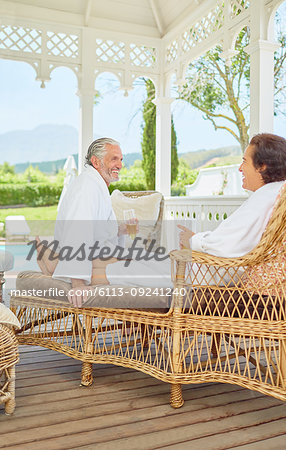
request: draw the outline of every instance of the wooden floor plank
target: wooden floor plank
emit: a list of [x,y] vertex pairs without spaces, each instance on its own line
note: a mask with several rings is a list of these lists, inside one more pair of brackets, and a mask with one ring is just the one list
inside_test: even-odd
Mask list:
[[[49,426],[37,427],[37,439],[41,441],[45,449],[56,448],[71,448],[67,445],[80,445],[84,439],[86,444],[101,443],[103,449],[108,447],[110,441],[114,441],[118,448],[124,438],[124,447],[128,449],[132,448],[145,449],[162,439],[170,443],[170,433],[177,442],[178,436],[178,427],[189,433],[189,437],[194,438],[200,436],[231,430],[236,421],[235,428],[256,425],[281,418],[283,406],[269,406],[269,399],[257,398],[251,404],[246,401],[239,401],[223,406],[216,406],[197,411],[193,414],[189,414],[192,408],[190,403],[183,411],[172,414],[169,408],[165,410],[165,414],[156,417],[156,408],[133,411],[129,411],[119,415],[112,415],[93,418],[79,418],[75,420],[53,424]],[[29,444],[31,449],[36,448],[37,443],[33,441],[34,432],[26,428],[20,431],[16,430],[12,433],[1,433],[1,440],[7,445]],[[140,433],[143,420],[144,422],[144,436]],[[117,424],[116,417],[119,421],[123,420],[123,423]],[[276,403],[273,398],[272,404]]]
[[[262,441],[262,440],[257,441],[252,443],[248,443],[245,445],[239,445],[238,447],[234,447],[238,450],[285,450],[286,446],[286,431],[284,428],[284,433],[280,435],[273,438],[266,439]],[[263,436],[259,436],[260,440]]]
[[[222,450],[235,448],[235,449],[239,448],[250,449],[269,450],[269,438],[276,434],[280,434],[279,441],[273,441],[272,444],[276,450],[278,449],[285,450],[286,446],[286,418],[274,420],[267,423],[255,426],[246,427],[242,429],[217,434],[204,438],[193,440],[188,442],[187,445],[191,445],[192,450],[211,449]],[[167,449],[178,450],[187,443],[182,442],[174,446],[168,446]],[[254,441],[255,446],[250,444]],[[280,446],[283,440],[285,442]],[[256,439],[260,439],[259,443]]]
[[163,448],[184,449],[240,448],[267,449],[278,448],[286,437],[286,405],[278,400],[231,384],[209,383],[183,386],[185,405],[177,411],[169,406],[169,385],[138,371],[127,368],[105,364],[94,364],[95,384],[86,388],[79,386],[81,363],[51,350],[26,346],[21,349],[21,362],[17,367],[17,390],[16,395],[17,407],[14,415],[9,417],[4,415],[4,405],[0,405],[0,448],[56,450],[74,448],[118,450]]
[[[79,409],[75,403],[69,405],[69,409],[60,411],[53,410],[53,411],[40,416],[36,414],[27,418],[19,417],[14,416],[13,420],[5,423],[5,429],[3,428],[1,433],[1,421],[0,424],[0,437],[3,438],[3,433],[19,431],[23,429],[27,430],[30,428],[41,427],[58,423],[70,422],[80,420],[87,418],[96,418],[96,427],[98,427],[98,422],[103,419],[103,425],[107,427],[111,420],[113,425],[116,424],[142,420],[150,420],[151,418],[167,416],[173,414],[181,414],[182,410],[172,411],[169,405],[164,398],[157,399],[157,396],[152,396],[148,402],[144,401],[137,404],[130,404],[130,401],[124,400],[107,404],[100,404],[96,398],[89,405],[85,405]],[[221,406],[229,404],[229,392],[223,394],[204,398],[201,402],[197,402],[188,401],[185,406],[183,411],[184,413],[188,411],[193,412],[213,407]],[[243,392],[237,391],[232,394],[232,402],[239,401],[245,401],[248,397],[248,393],[244,391]],[[130,415],[131,406],[134,414]],[[122,413],[118,417],[118,412]]]

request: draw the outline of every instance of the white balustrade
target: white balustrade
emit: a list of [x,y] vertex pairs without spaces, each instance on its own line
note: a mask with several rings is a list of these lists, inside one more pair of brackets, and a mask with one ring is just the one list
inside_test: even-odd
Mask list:
[[196,232],[206,231],[214,229],[234,211],[248,198],[247,194],[243,196],[207,196],[193,198],[191,197],[165,197],[164,212],[164,220],[162,234],[162,244],[169,251],[178,247],[178,224],[184,225]]

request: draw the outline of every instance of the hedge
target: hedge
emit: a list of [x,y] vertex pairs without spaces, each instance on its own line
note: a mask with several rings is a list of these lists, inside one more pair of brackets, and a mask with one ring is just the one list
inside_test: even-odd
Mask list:
[[[0,184],[0,206],[15,205],[23,204],[29,206],[43,206],[54,205],[58,203],[63,188],[62,184],[52,183],[31,183],[33,182],[25,184]],[[120,182],[120,181],[110,185],[109,189],[110,193],[116,189],[123,191],[137,191],[146,190],[146,185],[141,182]]]
[[113,190],[117,189],[121,191],[143,191],[147,190],[146,185],[145,183],[133,181],[117,181],[119,182],[112,183],[109,187],[109,192],[111,193],[114,191]]
[[28,183],[26,184],[0,184],[0,205],[4,206],[11,205],[24,204],[28,206],[40,206],[53,205],[58,203],[63,188],[62,184],[50,183]]

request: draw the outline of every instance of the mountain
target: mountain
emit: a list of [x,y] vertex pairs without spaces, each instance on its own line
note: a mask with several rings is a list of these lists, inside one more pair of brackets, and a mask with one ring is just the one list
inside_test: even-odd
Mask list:
[[[37,127],[31,130],[17,130],[5,133],[0,135],[0,164],[6,161],[10,164],[14,165],[16,173],[22,173],[31,164],[38,167],[42,171],[49,174],[55,173],[62,168],[67,157],[72,154],[77,160],[78,144],[78,132],[74,127],[67,125],[61,125],[45,124]],[[141,153],[131,153],[124,155],[124,162],[127,167],[130,167],[136,159],[142,159]],[[95,139],[101,136],[94,136]]]
[[5,133],[0,135],[0,164],[6,161],[12,164],[16,164],[22,162],[51,161],[59,158],[65,158],[69,155],[77,152],[78,144],[78,132],[74,127],[67,125],[52,125],[47,124],[39,126],[32,130],[17,130]]
[[[29,165],[36,167],[41,171],[49,175],[57,173],[61,169],[63,168],[66,158],[62,159],[51,161],[47,161],[28,163],[22,163],[14,164],[15,172],[18,173],[23,173]],[[131,153],[124,155],[124,165],[128,168],[134,164],[135,160],[142,159],[142,153]],[[78,167],[78,155],[76,153],[72,155],[75,159],[76,163]]]
[[233,159],[235,161],[240,159],[235,157],[241,157],[241,150],[239,146],[229,146],[225,147],[221,147],[216,149],[206,150],[204,149],[192,152],[182,153],[177,156],[181,157],[186,160],[192,169],[196,169],[206,165],[206,164],[217,163],[222,160],[227,161],[229,156],[229,160]]

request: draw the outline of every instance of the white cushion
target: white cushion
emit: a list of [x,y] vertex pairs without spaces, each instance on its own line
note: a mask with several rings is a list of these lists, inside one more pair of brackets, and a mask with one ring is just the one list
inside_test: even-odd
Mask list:
[[[134,209],[136,218],[138,219],[139,231],[136,236],[141,239],[135,244],[140,247],[146,247],[142,240],[146,239],[149,240],[151,236],[158,218],[160,209],[160,204],[163,196],[159,193],[154,193],[136,198],[128,197],[118,190],[114,190],[111,195],[112,205],[114,211],[118,222],[122,222],[124,219],[124,210]],[[125,238],[125,247],[129,247],[131,243],[130,238]]]
[[118,190],[114,190],[111,195],[112,205],[115,214],[118,221],[124,220],[123,214],[123,210],[134,209],[138,221],[147,221],[151,225],[155,225],[158,218],[162,196],[160,193],[153,193],[149,195],[141,196],[136,198],[126,197],[123,193]]
[[0,303],[0,324],[11,325],[17,328],[20,328],[20,324],[17,318],[11,310],[2,303]]
[[5,251],[0,251],[0,272],[7,271],[12,269],[14,264],[14,259],[13,255],[9,252]]

